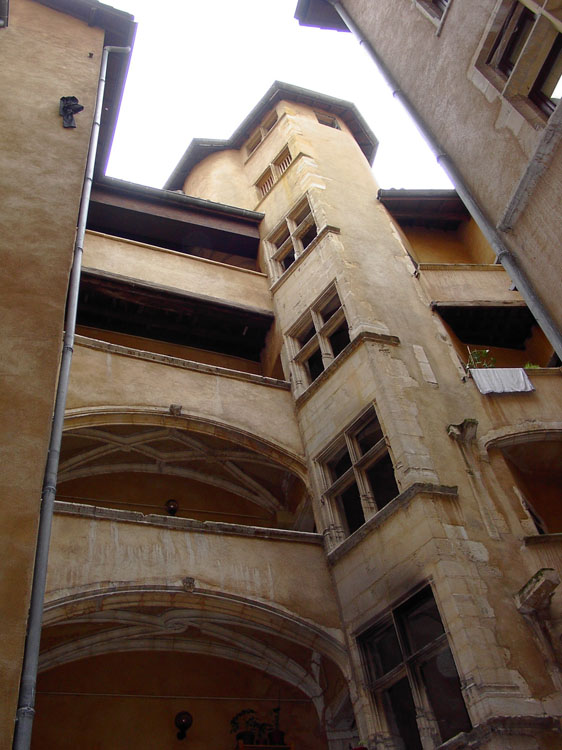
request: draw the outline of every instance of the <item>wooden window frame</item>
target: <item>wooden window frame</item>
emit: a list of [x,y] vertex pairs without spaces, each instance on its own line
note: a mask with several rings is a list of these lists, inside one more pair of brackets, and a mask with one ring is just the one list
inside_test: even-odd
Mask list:
[[246,145],[246,158],[249,158],[256,150],[265,138],[273,129],[279,119],[277,111],[273,109],[248,139]]
[[[357,637],[369,689],[378,714],[383,718],[389,732],[393,732],[392,707],[384,701],[389,689],[406,679],[414,709],[413,717],[419,737],[419,748],[435,747],[450,739],[461,731],[471,731],[472,725],[461,690],[459,675],[449,644],[448,635],[437,605],[431,586],[427,584],[396,604],[371,627]],[[457,706],[462,706],[466,714],[463,726],[450,729],[451,733],[441,731],[434,704],[435,692],[431,698],[430,680],[423,675],[423,667],[439,656],[449,659],[455,670],[458,683]],[[420,646],[415,647],[411,636],[415,632],[407,615],[424,611],[423,607],[437,613],[442,631]],[[394,665],[390,664],[385,672],[377,657],[376,646],[370,646],[380,637],[390,632],[401,658]],[[443,709],[440,705],[441,721],[443,726]]]
[[[310,202],[306,196],[297,203],[297,204],[271,234],[267,240],[270,247],[270,257],[273,264],[273,274],[276,280],[281,277],[302,254],[318,235],[318,226],[315,220]],[[293,258],[289,264],[285,262],[287,258]],[[285,149],[278,158],[282,159]],[[309,240],[311,234],[315,235]]]
[[545,95],[541,89],[555,65],[559,65],[562,53],[562,23],[553,16],[548,6],[542,7],[531,0],[503,0],[496,13],[492,27],[483,41],[476,66],[505,99],[511,103],[523,116],[538,127],[550,117],[560,102]]
[[[351,534],[365,522],[389,504],[400,492],[394,477],[396,493],[390,498],[384,498],[381,493],[377,502],[377,490],[368,473],[384,461],[389,460],[395,477],[395,473],[387,439],[384,434],[374,406],[370,406],[325,450],[317,460],[321,465],[326,489],[323,494],[324,500],[332,504],[346,535]],[[351,528],[342,498],[344,492],[355,486],[358,493],[363,520],[356,528]],[[376,442],[365,450],[361,446],[359,436],[367,427],[373,427],[380,435]],[[349,465],[338,477],[333,468],[334,461],[346,455]]]
[[[341,299],[335,285],[331,285],[309,309],[306,313],[291,330],[289,334],[293,356],[292,361],[297,370],[297,383],[309,386],[322,374],[337,357],[340,352],[334,353],[332,338],[335,333],[345,329],[349,341],[349,327]],[[326,319],[323,313],[337,300],[337,307]],[[313,362],[320,367],[316,374],[311,369],[311,361],[319,353],[320,359]],[[302,227],[303,221],[298,227]]]

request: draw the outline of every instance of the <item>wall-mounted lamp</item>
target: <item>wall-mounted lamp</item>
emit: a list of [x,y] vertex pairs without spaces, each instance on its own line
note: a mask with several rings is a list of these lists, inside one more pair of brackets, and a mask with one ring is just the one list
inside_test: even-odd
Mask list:
[[179,508],[179,505],[177,501],[173,499],[169,499],[165,504],[165,507],[168,514],[172,516],[175,516]]
[[192,715],[186,711],[180,711],[175,717],[174,721],[175,725],[178,730],[177,736],[178,740],[183,740],[185,737],[187,732],[192,725],[193,721]]

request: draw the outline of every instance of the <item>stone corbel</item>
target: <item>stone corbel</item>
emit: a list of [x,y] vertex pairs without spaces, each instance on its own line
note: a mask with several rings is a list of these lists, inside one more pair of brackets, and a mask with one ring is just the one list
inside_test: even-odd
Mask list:
[[551,629],[551,619],[550,606],[552,597],[560,582],[560,578],[557,572],[551,568],[542,568],[514,595],[516,607],[530,625],[546,660],[549,673],[554,684],[558,689],[562,689],[562,671],[560,667],[560,653]]

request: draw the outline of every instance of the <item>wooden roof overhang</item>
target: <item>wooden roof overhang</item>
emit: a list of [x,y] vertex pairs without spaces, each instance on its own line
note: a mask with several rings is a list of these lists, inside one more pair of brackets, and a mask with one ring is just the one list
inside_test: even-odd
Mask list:
[[460,223],[469,219],[470,215],[455,190],[427,190],[382,189],[378,190],[378,198],[401,227],[418,226],[438,229],[453,230],[457,229]]
[[169,190],[182,189],[188,175],[195,166],[212,153],[232,149],[240,149],[245,141],[249,138],[265,116],[282,99],[299,102],[337,115],[347,126],[370,164],[372,165],[378,144],[377,139],[356,107],[350,102],[282,82],[275,81],[266,93],[228,140],[194,139],[191,143],[163,187]]
[[187,196],[179,193],[141,186],[111,178],[106,178],[93,186],[87,223],[88,229],[182,252],[189,252],[189,247],[204,247],[209,249],[252,258],[257,258],[259,242],[259,224],[264,214]]
[[243,358],[258,362],[274,317],[271,311],[230,303],[213,298],[89,268],[85,268],[82,273],[77,321],[79,325],[151,339]]
[[345,31],[349,31],[345,23],[332,5],[324,0],[299,0],[295,12],[294,16],[299,22],[300,26],[314,27],[331,30]]

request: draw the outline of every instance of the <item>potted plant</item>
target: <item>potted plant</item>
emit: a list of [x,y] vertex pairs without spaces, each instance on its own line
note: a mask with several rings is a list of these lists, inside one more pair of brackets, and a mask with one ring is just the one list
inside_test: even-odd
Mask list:
[[274,722],[268,737],[270,745],[284,746],[285,742],[284,738],[285,732],[279,729],[279,724],[280,706],[273,709]]
[[244,709],[237,713],[230,721],[231,733],[236,733],[236,740],[241,740],[244,745],[251,745],[255,744],[257,722],[255,717],[257,712],[253,709]]
[[254,731],[256,738],[256,744],[261,745],[267,744],[269,733],[273,730],[273,726],[266,722],[262,722],[258,721],[256,717],[252,717],[248,722]]

